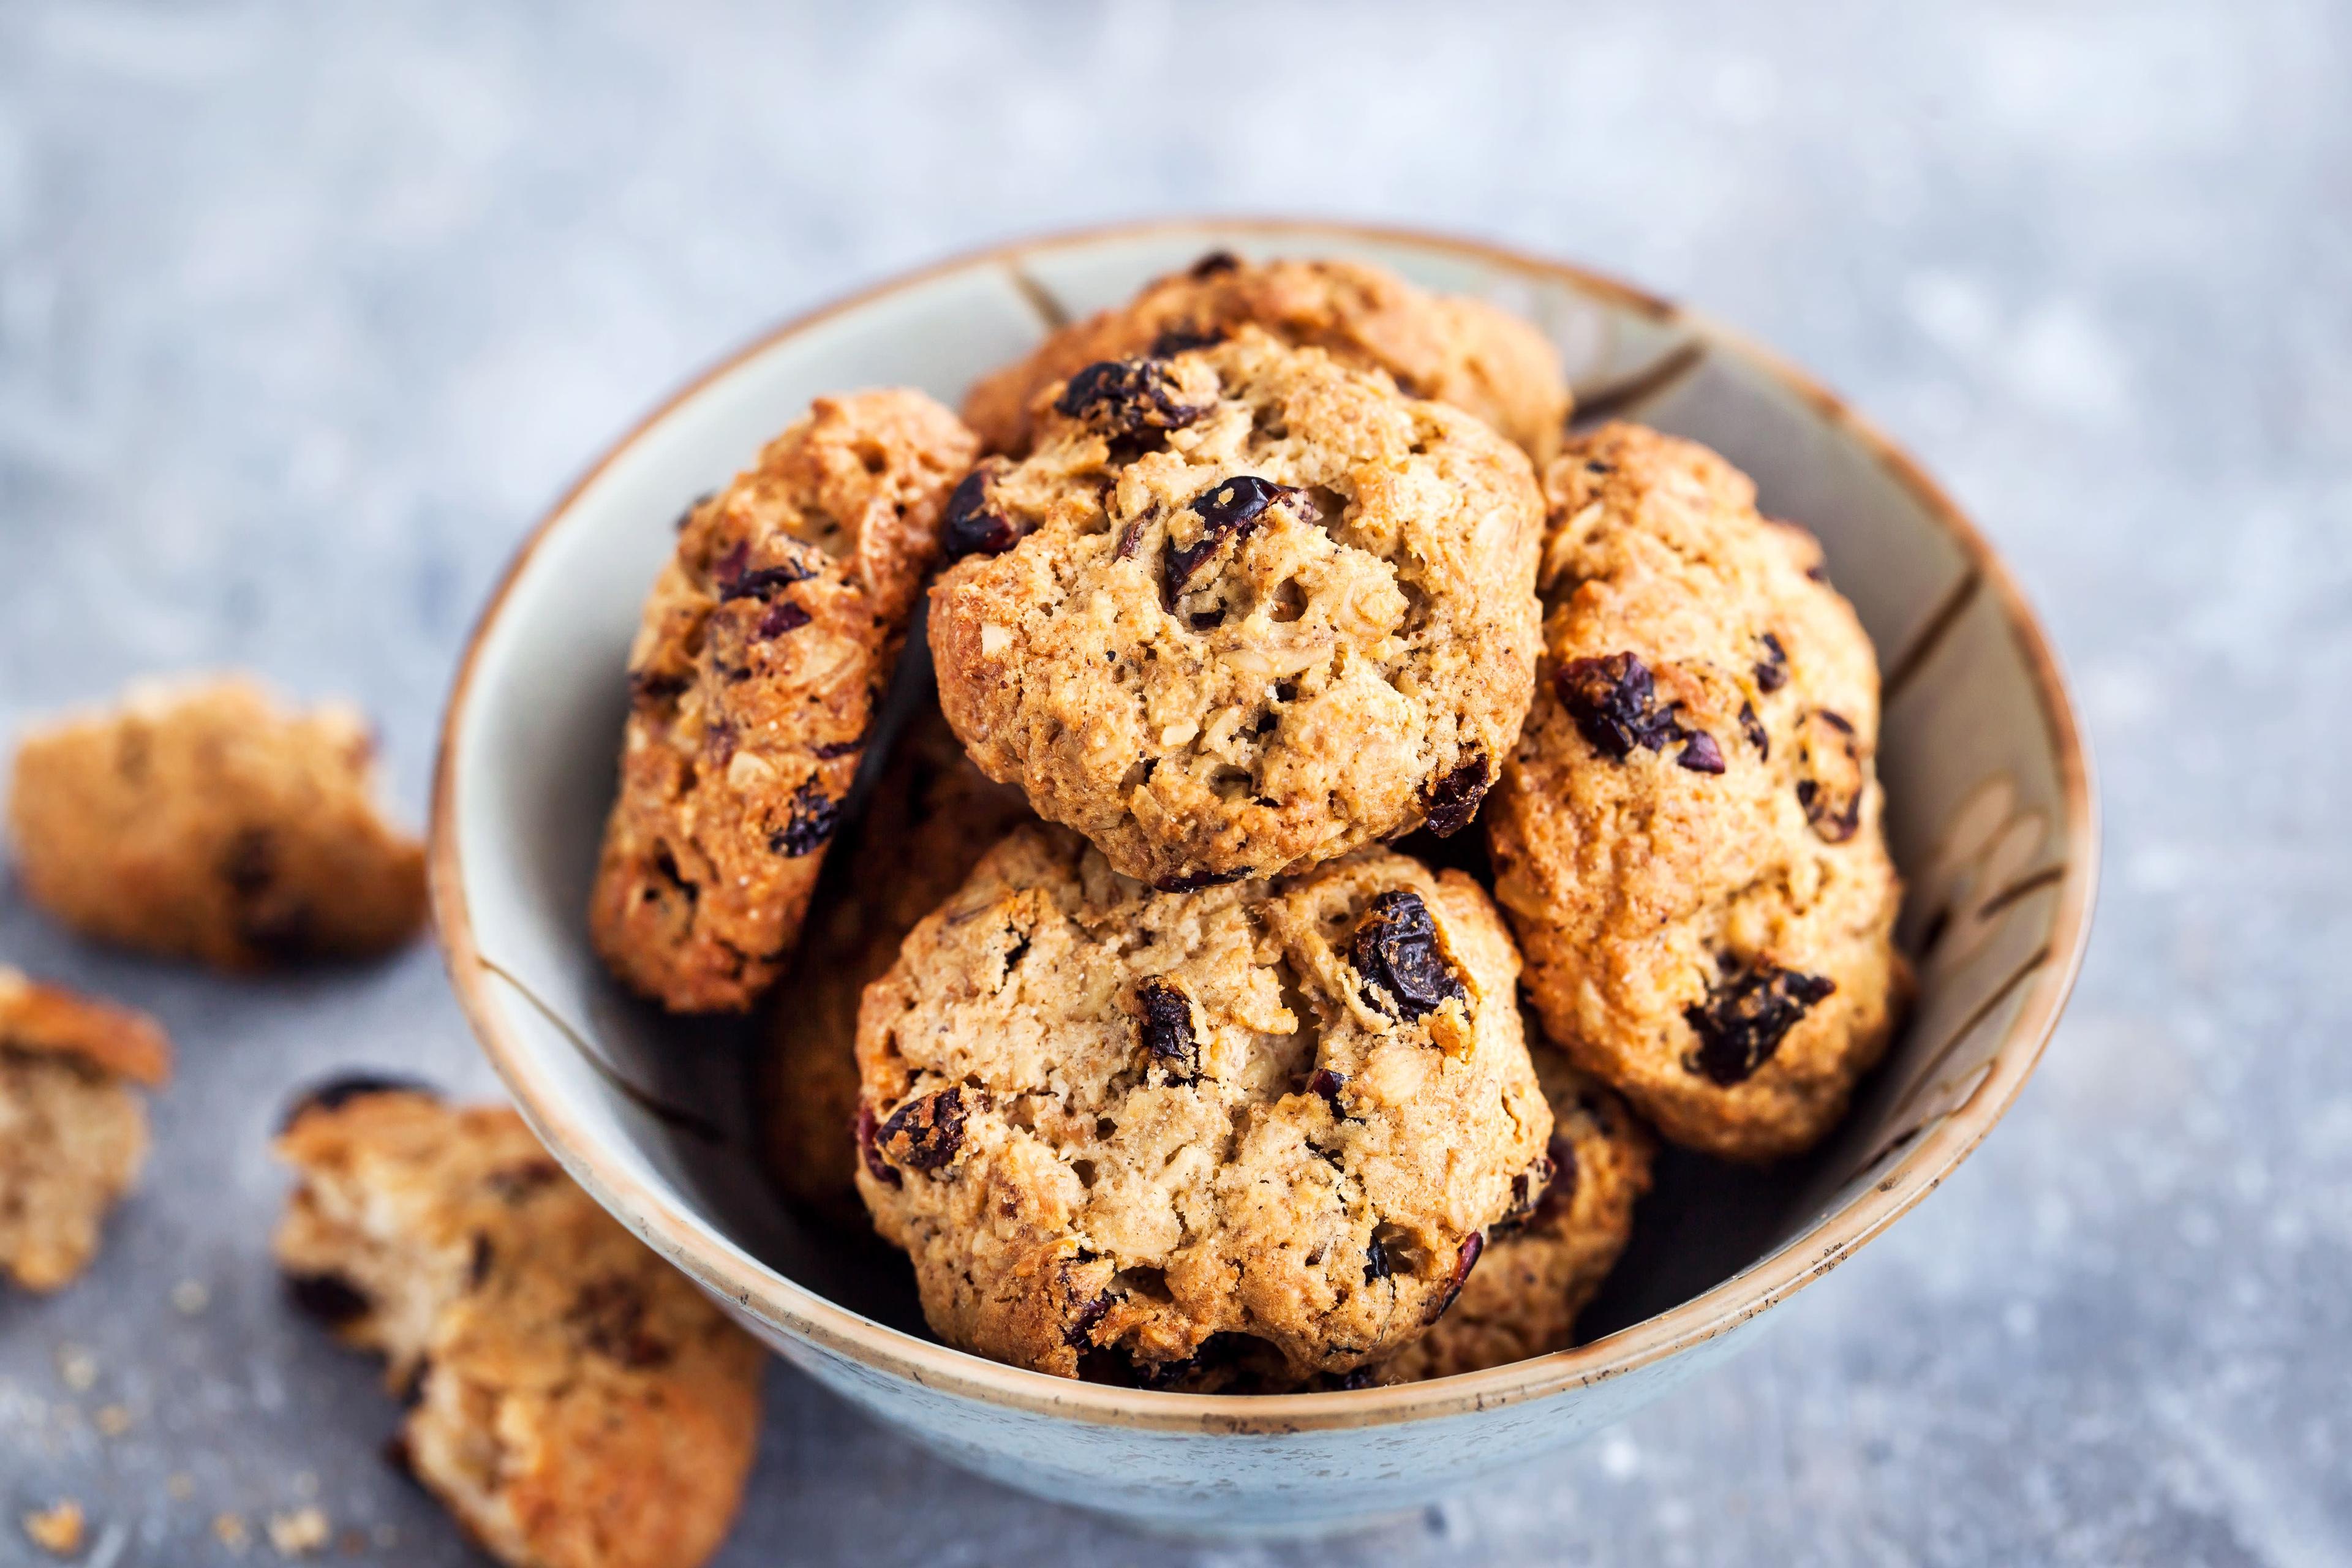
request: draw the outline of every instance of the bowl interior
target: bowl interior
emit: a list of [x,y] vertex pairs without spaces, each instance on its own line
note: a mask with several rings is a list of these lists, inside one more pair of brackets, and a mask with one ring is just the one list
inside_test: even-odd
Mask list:
[[1189,225],[1056,240],[947,265],[787,327],[695,384],[617,447],[550,519],[487,616],[454,699],[436,809],[436,899],[458,988],[534,1124],[590,1188],[703,1279],[746,1303],[808,1303],[797,1285],[879,1324],[927,1339],[906,1268],[897,1256],[806,1227],[773,1198],[758,1169],[746,1085],[755,1035],[748,1025],[675,1020],[629,998],[604,975],[588,947],[583,913],[625,708],[625,660],[642,600],[690,500],[723,482],[816,394],[871,384],[913,384],[954,405],[972,378],[1023,351],[1055,321],[1125,299],[1144,280],[1220,246],[1248,255],[1362,256],[1431,287],[1484,296],[1529,315],[1559,346],[1578,392],[1580,420],[1617,413],[1707,442],[1756,478],[1765,510],[1812,529],[1878,647],[1887,686],[1881,757],[1893,853],[1909,885],[1901,938],[1919,963],[1920,994],[1907,1027],[1838,1134],[1811,1155],[1760,1173],[1670,1152],[1626,1257],[1581,1325],[1588,1341],[1652,1319],[1797,1247],[1833,1215],[1895,1187],[1898,1167],[1956,1112],[1972,1141],[2006,1107],[2063,995],[2087,919],[2092,855],[2088,787],[2061,683],[2008,580],[1930,484],[1812,384],[1726,331],[1602,279],[1448,241],[1299,225]]

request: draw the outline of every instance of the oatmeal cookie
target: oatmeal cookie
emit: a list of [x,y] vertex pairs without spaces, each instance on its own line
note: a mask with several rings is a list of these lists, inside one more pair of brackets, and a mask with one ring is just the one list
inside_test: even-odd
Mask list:
[[1595,1294],[1630,1240],[1634,1204],[1650,1186],[1654,1140],[1621,1099],[1569,1063],[1561,1052],[1538,1042],[1531,1053],[1555,1121],[1546,1160],[1514,1193],[1513,1212],[1491,1228],[1480,1263],[1450,1312],[1427,1334],[1369,1373],[1370,1382],[1402,1383],[1481,1370],[1569,1348],[1578,1315]]
[[1540,502],[1524,456],[1458,410],[1395,395],[1383,381],[1246,328],[1214,347],[1087,366],[1055,395],[1034,454],[1019,464],[987,458],[959,490],[945,529],[957,561],[933,587],[929,637],[946,715],[985,773],[1023,785],[1038,814],[1085,833],[1119,870],[1169,891],[1296,871],[1427,823],[1447,832],[1466,823],[1517,734],[1531,692],[1540,612],[1533,593]]
[[491,1553],[518,1568],[693,1568],[715,1551],[732,1523],[757,1437],[761,1355],[756,1343],[567,1178],[509,1108],[450,1108],[425,1090],[359,1079],[324,1085],[294,1107],[276,1147],[300,1177],[274,1241],[293,1299],[331,1324],[344,1342],[388,1357],[387,1383],[410,1406],[394,1451]]
[[86,936],[163,954],[195,958],[232,970],[252,970],[301,959],[378,954],[410,940],[425,919],[425,884],[422,845],[387,824],[374,802],[373,743],[364,717],[341,703],[294,714],[241,677],[194,684],[134,686],[116,711],[76,717],[26,737],[16,758],[10,812],[21,879],[31,900]]
[[1872,646],[1849,605],[1819,577],[1820,548],[1801,530],[1759,518],[1749,480],[1706,448],[1635,426],[1612,424],[1573,444],[1546,476],[1551,509],[1544,557],[1545,652],[1536,704],[1486,816],[1498,891],[1527,954],[1528,989],[1549,1033],[1583,1066],[1624,1092],[1667,1137],[1724,1156],[1767,1160],[1808,1147],[1842,1115],[1856,1079],[1882,1055],[1908,988],[1908,969],[1890,940],[1901,889],[1883,842],[1875,768],[1879,684]]
[[172,1049],[163,1029],[143,1015],[29,980],[13,969],[0,965],[0,1268],[26,1290],[53,1292],[77,1278],[95,1257],[105,1214],[137,1181],[149,1145],[146,1112],[131,1085],[158,1089],[169,1079]]
[[910,1253],[929,1321],[950,1344],[1048,1373],[1212,1389],[1234,1371],[1270,1389],[1351,1370],[1410,1343],[1443,1315],[1477,1258],[1483,1231],[1509,1210],[1514,1184],[1540,1161],[1552,1123],[1528,1057],[1515,991],[1517,960],[1499,919],[1475,882],[1371,849],[1285,882],[1251,881],[1187,895],[1152,893],[1065,830],[1016,828],[908,940],[897,965],[867,989],[858,1025],[860,1189],[885,1238]]
[[1227,252],[1213,252],[1186,271],[1154,280],[1131,302],[1059,329],[1023,360],[981,379],[967,395],[963,416],[992,451],[1021,456],[1030,448],[1038,395],[1091,363],[1212,342],[1252,324],[1291,345],[1318,347],[1350,367],[1384,372],[1405,395],[1445,403],[1480,418],[1542,463],[1558,448],[1571,401],[1556,351],[1534,326],[1500,309],[1470,298],[1430,294],[1381,267],[1344,260],[1243,261]]
[[642,993],[677,1011],[745,1010],[773,980],[791,949],[936,547],[941,505],[975,455],[975,439],[950,413],[917,391],[886,390],[816,399],[809,415],[767,445],[757,465],[693,510],[648,601],[629,663],[633,704],[590,910],[593,944],[615,974]]
[[862,817],[846,836],[817,892],[792,972],[776,986],[761,1084],[766,1163],[774,1180],[800,1205],[836,1224],[863,1231],[869,1225],[853,1180],[857,1157],[852,1131],[859,1096],[854,1037],[864,987],[890,968],[908,932],[960,886],[990,847],[1030,814],[1018,790],[989,781],[968,759],[934,705],[914,719],[894,746]]

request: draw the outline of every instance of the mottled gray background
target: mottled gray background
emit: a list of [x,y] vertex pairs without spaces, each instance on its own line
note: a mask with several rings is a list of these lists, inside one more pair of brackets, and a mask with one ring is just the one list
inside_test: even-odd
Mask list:
[[[779,1367],[752,1498],[724,1561],[947,1564],[2032,1562],[2315,1564],[2352,1558],[2352,833],[2343,816],[2352,701],[2352,17],[2329,4],[1912,6],[1648,5],[1593,12],[1367,4],[805,10],[489,5],[165,8],[67,0],[0,6],[0,726],[162,668],[240,662],[306,692],[350,692],[380,715],[403,810],[420,816],[436,712],[467,622],[520,533],[587,458],[671,384],[766,322],[917,262],[1036,228],[1199,209],[1323,214],[1440,226],[1588,262],[1702,304],[1811,364],[1916,448],[2009,552],[2071,660],[2102,756],[2109,868],[2096,944],[2069,1017],[2023,1102],[1953,1183],[1801,1301],[1748,1358],[1576,1453],[1353,1542],[1256,1551],[1173,1546],[965,1479]],[[369,1368],[280,1310],[264,1249],[281,1183],[261,1146],[286,1088],[336,1063],[393,1064],[489,1087],[428,949],[381,968],[255,986],[85,950],[33,917],[0,892],[0,956],[152,1007],[179,1038],[184,1070],[157,1108],[160,1154],[89,1282],[51,1301],[0,1294],[0,1563],[26,1555],[14,1515],[63,1493],[89,1507],[101,1559],[174,1566],[228,1560],[210,1523],[315,1501],[380,1563],[469,1562],[447,1522],[373,1458],[394,1416]],[[170,1303],[179,1280],[208,1289],[200,1312]]]

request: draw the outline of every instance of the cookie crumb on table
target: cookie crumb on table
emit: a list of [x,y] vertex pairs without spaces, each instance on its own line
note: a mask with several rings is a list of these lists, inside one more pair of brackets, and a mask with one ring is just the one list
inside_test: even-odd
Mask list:
[[225,677],[194,683],[135,685],[114,710],[77,715],[28,735],[16,755],[8,811],[20,877],[31,901],[85,936],[160,954],[197,959],[231,970],[257,970],[304,959],[375,955],[410,940],[425,920],[423,846],[385,821],[374,798],[374,744],[365,719],[341,703],[296,713],[244,677]]
[[69,1557],[80,1552],[85,1531],[85,1517],[80,1504],[73,1499],[62,1499],[47,1509],[26,1513],[21,1521],[25,1534],[37,1546],[57,1557]]
[[332,1539],[331,1527],[325,1514],[313,1505],[275,1514],[268,1520],[267,1531],[272,1546],[281,1557],[295,1557],[310,1555],[324,1550]]

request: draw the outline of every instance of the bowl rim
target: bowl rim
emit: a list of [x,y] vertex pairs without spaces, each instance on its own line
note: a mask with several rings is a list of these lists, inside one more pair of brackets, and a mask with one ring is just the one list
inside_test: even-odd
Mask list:
[[[691,377],[607,447],[530,531],[506,568],[466,640],[444,712],[433,781],[427,858],[436,932],[451,982],[469,1025],[530,1126],[574,1177],[626,1226],[710,1291],[788,1335],[894,1379],[1026,1413],[1143,1431],[1271,1436],[1436,1419],[1542,1398],[1623,1376],[1731,1331],[1831,1271],[1942,1184],[2008,1110],[2037,1064],[2072,990],[2087,944],[2099,866],[2099,816],[2088,742],[2058,656],[2015,578],[1975,525],[1907,452],[1808,373],[1739,331],[1616,279],[1494,243],[1416,228],[1310,218],[1198,216],[1085,226],[980,247],[894,276],[783,321]],[[1672,325],[1765,374],[1858,443],[1948,534],[1994,599],[2030,669],[2059,774],[2067,849],[2046,957],[2027,983],[2021,1007],[1989,1069],[1964,1101],[1915,1138],[1891,1171],[1793,1243],[1668,1310],[1582,1346],[1472,1373],[1382,1388],[1241,1397],[1113,1388],[991,1362],[865,1318],[755,1260],[672,1199],[618,1168],[561,1111],[530,1056],[508,1032],[470,921],[457,822],[460,735],[481,653],[522,573],[608,466],[703,389],[757,355],[834,319],[959,271],[993,265],[1014,272],[1032,256],[1193,231],[1308,244],[1394,245],[1440,251],[1519,277],[1549,279]]]

